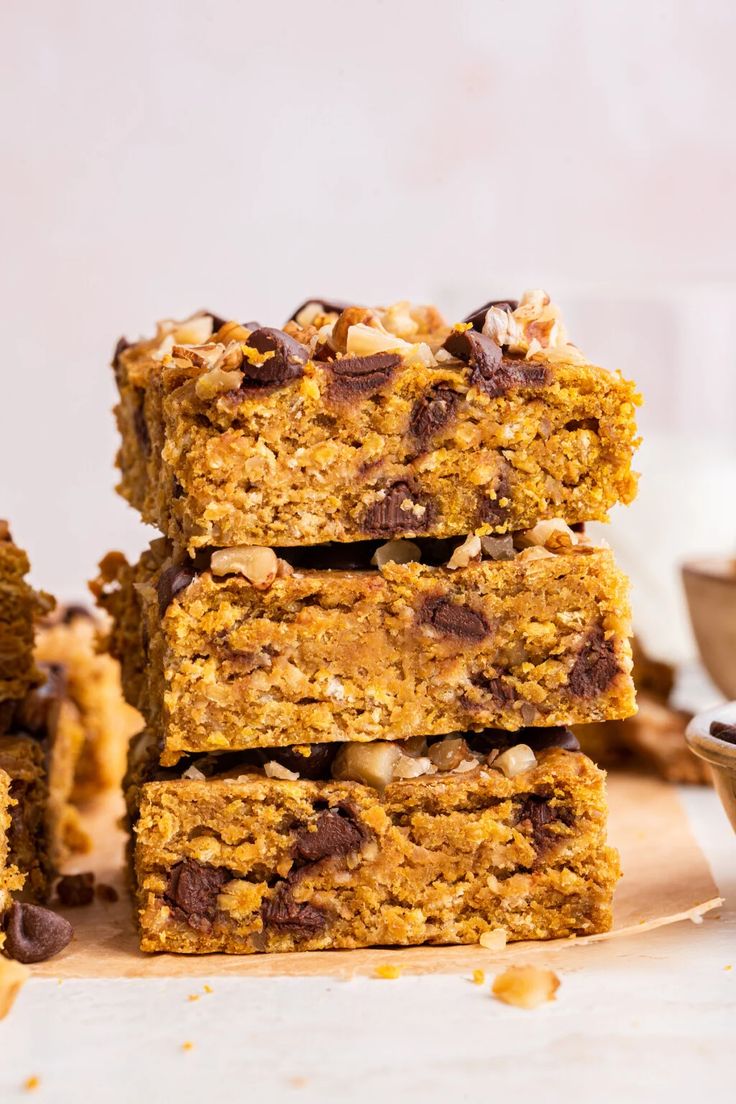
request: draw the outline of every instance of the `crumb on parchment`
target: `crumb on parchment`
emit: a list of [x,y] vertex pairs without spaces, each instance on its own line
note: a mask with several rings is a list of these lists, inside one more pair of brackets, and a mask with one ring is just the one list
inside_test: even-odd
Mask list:
[[481,969],[474,969],[472,976],[472,982],[476,985],[483,985],[485,982],[485,972]]
[[40,1078],[35,1075],[31,1075],[23,1082],[23,1089],[28,1092],[37,1090],[40,1085]]
[[554,1000],[561,981],[553,971],[541,969],[533,966],[513,966],[496,976],[492,985],[492,994],[504,1003],[527,1009],[533,1009],[546,1002]]
[[397,966],[389,964],[377,966],[374,974],[376,978],[389,980],[399,978],[401,975],[401,969]]

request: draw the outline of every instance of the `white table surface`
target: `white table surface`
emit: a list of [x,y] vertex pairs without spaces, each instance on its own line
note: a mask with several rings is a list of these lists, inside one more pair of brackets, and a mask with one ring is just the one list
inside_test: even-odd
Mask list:
[[[609,1102],[708,1099],[709,1103],[734,1099],[736,1067],[736,840],[713,793],[705,789],[681,790],[682,798],[726,903],[698,927],[687,921],[647,935],[647,957],[636,951],[637,937],[631,937],[631,963],[565,969],[557,1001],[531,1012],[505,1006],[489,996],[489,984],[474,986],[465,975],[342,980],[329,978],[209,979],[213,993],[204,993],[204,979],[29,981],[0,1030],[0,1101],[111,1102],[267,1101],[431,1104],[435,1101],[524,1101],[533,1091],[535,1100]],[[32,1094],[23,1086],[29,1076],[40,1080]]]

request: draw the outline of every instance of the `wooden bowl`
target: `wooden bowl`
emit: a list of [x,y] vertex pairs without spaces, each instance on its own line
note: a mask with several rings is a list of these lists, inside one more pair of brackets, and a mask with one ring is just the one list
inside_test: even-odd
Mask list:
[[714,683],[728,699],[736,699],[736,559],[725,557],[710,557],[688,562],[683,566],[682,573],[691,622],[702,661]]
[[[732,826],[736,832],[736,743],[733,734],[736,729],[736,702],[731,702],[696,715],[690,722],[686,730],[686,740],[691,750],[710,765],[715,786]],[[719,738],[717,724],[715,733],[710,731],[714,721],[731,727],[731,735],[727,738]]]

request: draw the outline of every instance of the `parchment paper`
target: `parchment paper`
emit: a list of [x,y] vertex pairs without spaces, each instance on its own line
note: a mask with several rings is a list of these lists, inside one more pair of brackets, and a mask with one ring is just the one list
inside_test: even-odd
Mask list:
[[601,941],[606,941],[607,953],[629,958],[644,932],[682,920],[700,921],[702,915],[722,903],[706,861],[693,836],[674,787],[649,777],[621,774],[609,776],[610,840],[620,850],[624,874],[616,894],[614,929],[611,933],[580,939],[511,944],[501,951],[490,951],[479,946],[399,948],[245,956],[213,955],[204,956],[144,955],[137,950],[132,911],[123,876],[124,834],[115,826],[122,809],[114,798],[100,803],[90,816],[87,825],[97,844],[93,853],[75,862],[74,870],[94,870],[98,881],[116,886],[121,899],[113,905],[96,901],[92,906],[65,911],[77,931],[74,941],[61,956],[33,968],[33,975],[58,978],[144,977],[281,976],[326,975],[340,977],[374,974],[378,965],[395,964],[406,974],[460,973],[502,961],[507,963],[543,953],[553,965],[579,967],[598,952]]

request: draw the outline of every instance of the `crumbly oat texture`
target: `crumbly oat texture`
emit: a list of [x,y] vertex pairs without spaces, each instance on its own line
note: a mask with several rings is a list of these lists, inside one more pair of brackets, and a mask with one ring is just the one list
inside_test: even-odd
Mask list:
[[[4,819],[6,830],[5,841],[6,849],[5,860],[10,872],[10,890],[14,893],[22,892],[25,899],[36,902],[45,901],[49,895],[53,869],[48,808],[49,792],[42,745],[28,735],[5,735],[0,738],[0,782],[5,779],[6,795]],[[5,908],[10,906],[9,892],[5,899]]]
[[386,309],[309,303],[282,330],[199,315],[181,323],[163,322],[152,340],[118,344],[114,364],[121,399],[116,411],[122,442],[118,462],[122,475],[120,493],[179,547],[310,544],[417,535],[440,537],[526,529],[545,517],[562,516],[568,523],[605,518],[614,503],[632,501],[637,485],[630,465],[637,440],[634,416],[639,399],[634,387],[618,374],[591,365],[567,339],[557,309],[542,292],[532,292],[519,303],[491,304],[450,328],[434,308],[400,303]]
[[21,699],[40,678],[33,661],[34,623],[39,616],[50,609],[54,603],[49,597],[33,590],[25,580],[30,565],[26,554],[13,543],[7,522],[0,520],[0,733],[8,726],[14,703]]
[[22,888],[24,877],[13,863],[10,853],[11,813],[16,803],[11,794],[12,780],[8,773],[2,768],[2,746],[4,738],[0,736],[0,952],[3,947],[5,938],[2,923],[2,917],[11,904],[12,895]]
[[184,753],[288,745],[340,741],[392,740],[491,727],[515,729],[629,716],[635,708],[630,676],[628,585],[608,550],[583,545],[563,548],[555,555],[534,547],[501,561],[480,559],[456,569],[417,562],[388,562],[376,570],[321,570],[297,567],[261,588],[239,573],[216,575],[213,566],[173,563],[166,542],[157,542],[133,569],[119,556],[108,558],[98,590],[115,623],[110,644],[122,661],[125,692],[163,739],[162,762],[172,765]]
[[102,627],[98,619],[82,607],[66,607],[42,623],[36,639],[36,656],[38,661],[55,666],[64,670],[68,698],[75,708],[83,731],[83,741],[75,764],[72,800],[76,803],[84,803],[103,790],[119,787],[124,773],[129,739],[143,726],[139,715],[123,698],[118,661],[98,649]]
[[356,782],[292,781],[255,777],[148,782],[141,787],[135,832],[134,869],[142,950],[186,953],[282,951],[430,943],[473,943],[489,930],[503,927],[510,940],[546,939],[606,931],[610,928],[612,894],[619,872],[617,853],[607,846],[604,775],[583,755],[554,748],[541,753],[532,768],[510,779],[498,770],[482,769],[465,776],[447,775],[393,782],[382,792]]

